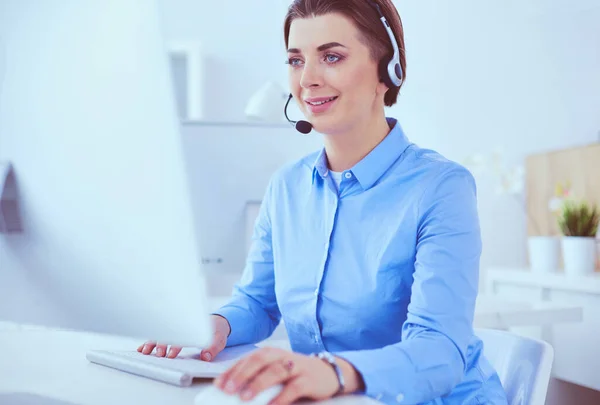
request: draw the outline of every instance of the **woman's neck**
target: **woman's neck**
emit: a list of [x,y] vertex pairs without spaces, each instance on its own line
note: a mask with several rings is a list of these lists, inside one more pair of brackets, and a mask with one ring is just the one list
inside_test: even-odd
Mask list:
[[358,125],[345,132],[338,133],[334,135],[326,135],[324,138],[325,149],[330,170],[337,172],[348,170],[370,153],[387,135],[391,130],[384,115],[377,115],[370,121],[365,121],[364,124]]

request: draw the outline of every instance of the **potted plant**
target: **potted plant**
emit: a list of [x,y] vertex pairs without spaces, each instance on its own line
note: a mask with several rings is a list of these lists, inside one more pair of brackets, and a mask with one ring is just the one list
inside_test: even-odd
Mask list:
[[580,275],[592,273],[594,272],[596,261],[596,237],[600,220],[600,212],[596,204],[589,204],[584,201],[577,201],[568,199],[563,202],[557,219],[559,228],[563,236],[562,241],[563,256],[565,273],[573,275]]

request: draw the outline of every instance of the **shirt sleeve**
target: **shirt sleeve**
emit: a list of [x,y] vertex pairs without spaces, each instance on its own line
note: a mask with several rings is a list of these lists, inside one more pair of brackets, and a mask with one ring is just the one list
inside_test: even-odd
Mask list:
[[476,185],[470,172],[458,164],[452,164],[425,190],[420,203],[414,278],[406,322],[402,325],[402,338],[400,342],[377,349],[334,353],[350,362],[362,376],[365,383],[365,394],[380,399],[388,398],[387,403],[415,404],[427,402],[449,393],[461,380],[466,368],[467,349],[473,334],[473,320],[479,281],[479,265],[482,246],[477,208]]
[[270,209],[273,181],[271,179],[266,191],[253,229],[252,240],[242,277],[239,282],[234,285],[231,301],[213,313],[224,317],[229,322],[231,329],[227,342],[227,346],[256,343],[269,337],[278,325],[281,319],[281,315],[277,305],[274,288],[274,273]]

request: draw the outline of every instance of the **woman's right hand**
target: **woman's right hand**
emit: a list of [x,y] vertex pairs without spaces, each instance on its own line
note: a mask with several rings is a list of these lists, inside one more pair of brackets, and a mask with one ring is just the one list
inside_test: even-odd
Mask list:
[[[213,323],[214,332],[211,345],[201,351],[200,358],[205,361],[211,361],[225,348],[230,331],[230,327],[229,323],[225,318],[218,315],[211,315],[211,319]],[[177,346],[171,346],[169,350],[167,350],[169,345],[167,344],[148,341],[138,347],[137,351],[146,355],[151,354],[156,348],[156,356],[162,357],[175,358],[181,351],[183,347]]]

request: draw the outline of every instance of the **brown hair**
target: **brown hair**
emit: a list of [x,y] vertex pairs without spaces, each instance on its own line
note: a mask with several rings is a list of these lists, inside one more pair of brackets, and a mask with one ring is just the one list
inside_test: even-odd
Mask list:
[[[289,34],[292,21],[297,18],[306,18],[310,16],[318,16],[335,12],[342,14],[354,21],[357,27],[363,35],[362,41],[371,49],[371,57],[378,63],[380,75],[387,70],[381,67],[387,63],[393,55],[393,47],[386,30],[374,5],[368,0],[294,0],[288,9],[284,23],[284,36],[286,49],[288,45]],[[406,76],[406,65],[404,35],[402,23],[397,10],[391,0],[370,0],[379,5],[381,11],[390,25],[399,48],[400,64],[403,74],[403,79],[400,87],[391,88],[385,93],[384,100],[386,106],[391,106],[396,103],[399,91],[403,84]]]

